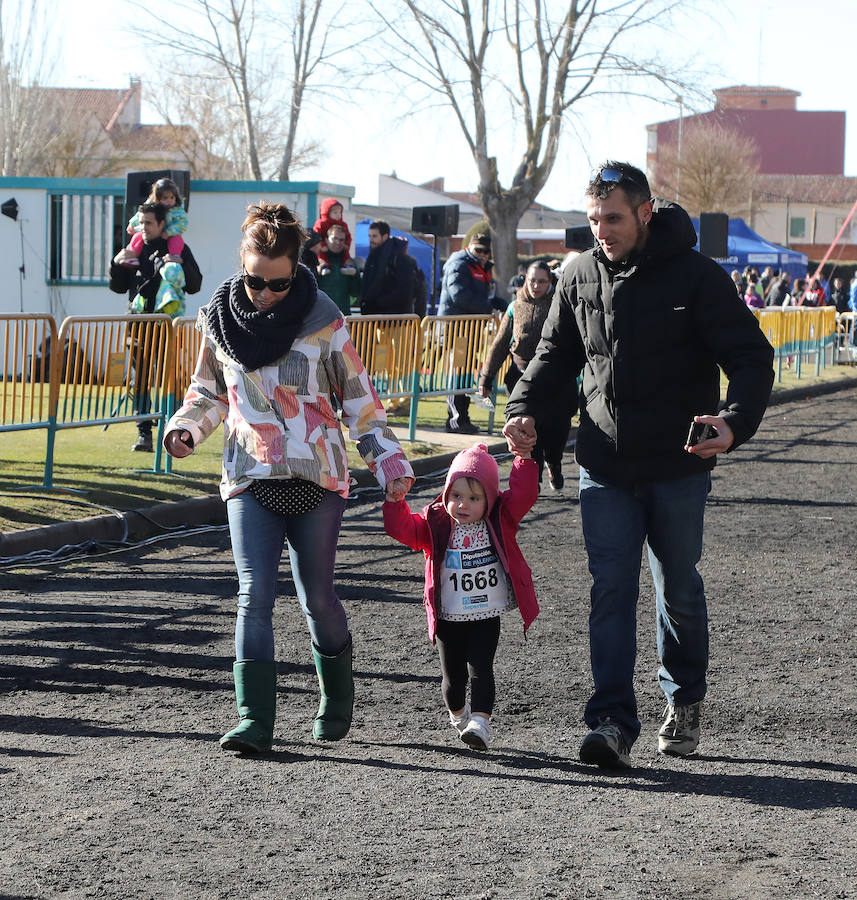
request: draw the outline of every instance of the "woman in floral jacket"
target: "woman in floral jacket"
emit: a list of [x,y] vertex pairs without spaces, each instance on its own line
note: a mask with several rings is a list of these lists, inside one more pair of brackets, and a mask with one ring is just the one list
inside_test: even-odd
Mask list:
[[385,413],[347,331],[341,312],[317,287],[313,274],[297,260],[306,234],[289,209],[280,203],[249,206],[240,251],[242,271],[220,285],[209,304],[200,310],[198,325],[205,339],[185,401],[166,426],[164,445],[173,456],[186,457],[223,422],[225,430],[221,495],[225,499],[239,588],[233,672],[240,723],[219,740],[224,750],[263,752],[272,746],[276,693],[276,669],[272,620],[280,555],[287,540],[296,594],[307,619],[322,698],[312,731],[317,740],[339,740],[350,728],[353,701],[352,644],[346,614],[333,586],[335,552],[350,481],[338,410],[365,461],[387,493],[404,496],[414,479],[412,470],[386,420]]

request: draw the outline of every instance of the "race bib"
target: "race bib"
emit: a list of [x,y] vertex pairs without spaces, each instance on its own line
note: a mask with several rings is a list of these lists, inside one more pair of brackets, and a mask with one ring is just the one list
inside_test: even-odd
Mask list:
[[478,549],[447,549],[441,579],[441,598],[442,618],[453,620],[490,617],[511,607],[507,578],[495,551],[491,546]]

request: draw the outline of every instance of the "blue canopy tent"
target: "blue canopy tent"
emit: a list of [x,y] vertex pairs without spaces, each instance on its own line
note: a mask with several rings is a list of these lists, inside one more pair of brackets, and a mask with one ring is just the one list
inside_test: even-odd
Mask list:
[[[777,245],[767,241],[750,228],[743,219],[729,219],[727,242],[727,257],[716,260],[728,273],[737,268],[740,272],[747,264],[761,272],[767,265],[776,270],[788,272],[792,277],[806,277],[808,259],[806,255]],[[699,234],[699,219],[692,219],[695,230]]]
[[[414,236],[391,227],[390,232],[391,236],[396,236],[404,238],[408,241],[408,253],[414,258],[425,275],[429,289],[431,294],[432,245]],[[357,222],[355,229],[355,249],[353,255],[357,257],[367,258],[369,253],[368,231],[371,220],[367,218]],[[436,284],[441,270],[440,257],[437,261],[437,270],[438,276],[435,280]]]

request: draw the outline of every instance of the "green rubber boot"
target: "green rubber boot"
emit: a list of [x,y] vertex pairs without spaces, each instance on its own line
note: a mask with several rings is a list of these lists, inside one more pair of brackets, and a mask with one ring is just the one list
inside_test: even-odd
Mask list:
[[321,698],[319,708],[313,724],[313,735],[316,740],[333,741],[345,737],[351,727],[354,695],[354,688],[352,668],[352,643],[349,637],[349,644],[337,656],[325,656],[312,644],[312,650],[321,692]]
[[239,724],[220,739],[220,748],[245,753],[263,752],[271,750],[276,707],[276,661],[243,660],[234,663],[233,670],[236,698],[240,720]]

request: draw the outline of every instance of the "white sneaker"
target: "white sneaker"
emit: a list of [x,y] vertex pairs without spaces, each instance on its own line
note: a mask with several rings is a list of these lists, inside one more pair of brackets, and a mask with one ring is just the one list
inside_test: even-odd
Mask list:
[[488,718],[480,714],[474,714],[460,735],[462,741],[474,750],[486,752],[489,748],[492,736],[492,730],[490,726]]
[[471,718],[471,711],[469,702],[466,702],[464,708],[460,714],[456,715],[451,711],[449,711],[449,720],[460,736],[469,723]]
[[702,702],[682,706],[678,706],[668,703],[665,710],[664,720],[658,734],[658,746],[659,752],[670,755],[686,756],[695,752],[698,746],[700,733],[700,718]]

